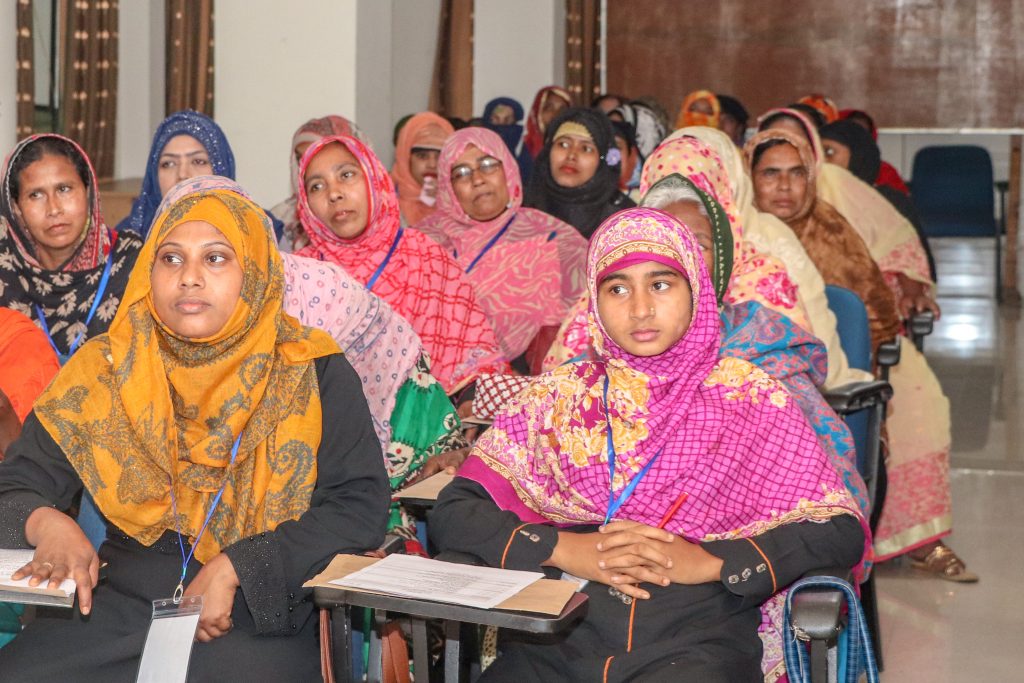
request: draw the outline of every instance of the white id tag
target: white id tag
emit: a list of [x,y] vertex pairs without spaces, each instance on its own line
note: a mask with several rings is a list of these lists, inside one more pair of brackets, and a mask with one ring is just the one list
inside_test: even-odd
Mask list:
[[182,683],[186,681],[191,653],[203,603],[202,595],[181,598],[177,604],[172,597],[153,601],[153,616],[144,646],[136,683]]

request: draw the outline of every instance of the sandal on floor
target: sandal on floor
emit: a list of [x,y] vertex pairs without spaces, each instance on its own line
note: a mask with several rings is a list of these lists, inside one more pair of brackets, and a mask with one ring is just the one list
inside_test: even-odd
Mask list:
[[926,556],[922,559],[911,558],[912,568],[929,573],[946,580],[962,583],[973,583],[979,581],[979,576],[967,570],[965,564],[955,553],[952,549],[945,545],[940,543]]

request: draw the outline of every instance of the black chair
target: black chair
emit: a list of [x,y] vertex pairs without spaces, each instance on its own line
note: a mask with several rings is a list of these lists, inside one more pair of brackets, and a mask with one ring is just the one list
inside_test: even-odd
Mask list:
[[[1002,301],[1001,270],[1001,237],[1005,228],[1005,206],[1001,189],[994,181],[992,161],[988,151],[982,147],[969,145],[927,146],[915,154],[912,171],[911,191],[925,234],[931,237],[966,237],[995,239],[995,290],[997,300]],[[994,188],[1000,189],[1002,210],[998,222],[996,218]]]

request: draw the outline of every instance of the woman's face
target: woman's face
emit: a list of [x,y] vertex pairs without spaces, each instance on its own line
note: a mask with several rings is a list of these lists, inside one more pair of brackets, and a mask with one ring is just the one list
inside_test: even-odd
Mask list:
[[706,99],[702,98],[695,101],[689,106],[688,111],[695,113],[703,114],[707,116],[711,116],[714,114],[714,110],[710,102]]
[[177,335],[191,339],[209,338],[221,331],[236,309],[243,282],[243,271],[237,255],[224,234],[213,225],[204,221],[189,221],[176,226],[167,236],[157,249],[155,261],[151,273],[151,294],[154,308],[161,321]]
[[88,192],[72,161],[65,156],[46,154],[22,170],[19,175],[19,195],[15,199],[14,212],[34,241],[40,264],[47,269],[54,269],[65,263],[71,257],[79,243],[86,228],[89,207]]
[[[493,157],[471,144],[456,160],[452,168],[452,187],[462,208],[470,218],[476,221],[488,221],[500,215],[508,206],[509,197],[505,172],[500,163],[488,172],[480,168],[481,160]],[[456,172],[461,166],[472,171],[467,176]]]
[[539,114],[539,119],[542,130],[546,130],[547,127],[556,116],[569,106],[569,103],[561,97],[550,92],[545,99]]
[[581,186],[590,180],[596,173],[600,160],[598,150],[594,142],[590,138],[568,134],[560,136],[553,141],[550,156],[550,170],[553,178],[558,185],[569,188]]
[[823,138],[822,143],[826,162],[848,169],[851,155],[851,151],[849,147],[837,141]]
[[606,331],[615,343],[632,355],[646,357],[659,355],[670,348],[683,337],[689,327],[692,316],[692,292],[684,275],[675,269],[656,261],[638,263],[608,275],[598,286],[597,306],[599,315]]
[[755,202],[760,209],[774,215],[784,222],[792,218],[799,212],[805,201],[808,182],[808,170],[804,165],[796,148],[789,144],[780,144],[765,150],[752,170],[752,176],[755,194]]
[[369,198],[365,175],[359,163],[352,153],[343,145],[335,142],[327,145],[318,151],[309,164],[303,180],[307,194],[309,205],[315,216],[337,235],[343,239],[355,239],[366,230],[369,214]]
[[196,138],[186,134],[174,136],[166,145],[160,155],[158,162],[158,180],[162,197],[179,182],[194,177],[212,174],[208,151]]
[[410,172],[415,181],[422,186],[426,177],[432,177],[436,182],[439,154],[439,150],[423,148],[412,148],[409,163]]
[[617,135],[615,138],[615,144],[619,151],[622,160],[620,174],[619,183],[620,189],[627,190],[629,182],[632,178],[638,162],[638,153],[636,149],[630,147],[626,139]]
[[680,200],[664,206],[662,210],[672,215],[689,228],[696,238],[705,262],[710,270],[712,266],[712,226],[709,218],[703,213],[701,205],[697,202],[689,200]]
[[489,122],[493,125],[511,125],[516,123],[515,112],[511,106],[503,104],[498,104],[492,111]]

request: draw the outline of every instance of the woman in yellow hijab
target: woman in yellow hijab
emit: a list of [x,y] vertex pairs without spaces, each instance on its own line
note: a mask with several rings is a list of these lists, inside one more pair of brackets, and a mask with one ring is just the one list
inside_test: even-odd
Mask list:
[[[319,672],[312,602],[301,586],[338,552],[360,552],[380,545],[390,494],[381,453],[358,377],[328,334],[305,327],[282,311],[283,269],[265,213],[242,195],[222,190],[199,190],[176,201],[156,219],[109,331],[84,345],[40,398],[0,468],[0,530],[6,547],[18,542],[35,547],[34,559],[16,574],[55,588],[63,577],[76,580],[80,614],[71,619],[37,618],[0,655],[0,670],[12,680],[62,680],[73,670],[76,680],[134,680],[154,600],[174,595],[203,595],[203,607],[190,666],[190,680],[221,680],[253,672],[267,680],[307,680]],[[97,554],[65,510],[84,486],[107,521],[107,538]],[[108,581],[97,587],[99,562],[108,563]],[[60,657],[47,656],[56,644]]]

